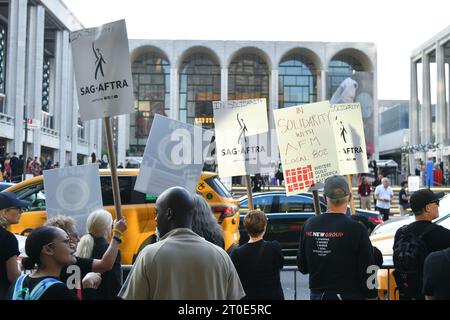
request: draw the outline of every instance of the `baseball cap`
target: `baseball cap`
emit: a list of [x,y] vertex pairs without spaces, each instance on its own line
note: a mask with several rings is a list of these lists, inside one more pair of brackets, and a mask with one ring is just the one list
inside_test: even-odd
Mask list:
[[4,192],[0,193],[0,210],[8,208],[13,207],[23,208],[28,206],[29,202],[18,199],[17,199],[16,195],[12,192]]
[[325,180],[324,191],[324,193],[327,198],[336,199],[342,198],[346,196],[350,195],[350,190],[348,184],[346,180],[343,176],[337,175],[329,177]]
[[411,195],[410,202],[411,210],[415,213],[420,213],[421,211],[426,205],[436,201],[437,200],[441,199],[445,194],[443,192],[435,193],[432,191],[428,189],[422,189],[415,192]]

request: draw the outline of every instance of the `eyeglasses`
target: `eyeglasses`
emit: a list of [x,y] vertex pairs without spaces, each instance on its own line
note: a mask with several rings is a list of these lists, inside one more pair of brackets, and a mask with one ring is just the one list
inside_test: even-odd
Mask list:
[[17,210],[22,211],[25,209],[21,207],[11,207],[6,210]]
[[60,243],[63,243],[67,245],[68,246],[70,245],[71,241],[70,239],[63,239],[65,240],[56,241],[46,244],[49,245]]

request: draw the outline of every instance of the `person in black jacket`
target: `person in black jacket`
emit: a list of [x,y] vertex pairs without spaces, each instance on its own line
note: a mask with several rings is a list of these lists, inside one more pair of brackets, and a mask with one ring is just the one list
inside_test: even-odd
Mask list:
[[249,242],[233,250],[231,254],[231,258],[234,264],[246,293],[245,300],[284,300],[284,295],[280,280],[280,272],[283,267],[283,256],[280,244],[275,241],[271,242],[263,240],[267,225],[267,218],[264,212],[257,210],[250,210],[244,218],[244,225],[249,235]]
[[300,235],[300,242],[297,260],[299,271],[304,274],[309,274],[309,285],[311,292],[311,300],[351,300],[374,299],[378,298],[375,284],[377,267],[374,262],[373,251],[366,229],[363,225],[349,218],[345,214],[348,203],[352,196],[346,180],[343,176],[331,176],[325,182],[324,193],[328,200],[328,207],[326,213],[309,218],[304,225]]
[[[109,246],[108,238],[111,238],[113,221],[111,214],[107,211],[103,209],[98,209],[90,214],[87,219],[86,225],[88,233],[82,237],[77,247],[76,256],[81,258],[102,259]],[[112,270],[101,273],[102,278],[102,282],[95,295],[96,300],[109,300],[116,299],[122,285],[121,272],[121,265],[120,263],[121,255],[119,250],[116,256]],[[120,237],[117,241],[121,242]]]

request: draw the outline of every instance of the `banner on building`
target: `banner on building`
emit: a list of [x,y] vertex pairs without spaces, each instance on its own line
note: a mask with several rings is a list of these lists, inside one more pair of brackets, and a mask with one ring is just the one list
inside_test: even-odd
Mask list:
[[367,158],[367,154],[363,123],[360,103],[346,103],[344,104],[337,104],[331,105],[330,110],[331,110],[330,117],[333,127],[334,132],[333,135],[336,142],[339,164],[339,173],[342,175],[348,175],[369,172]]
[[408,179],[408,191],[410,194],[414,192],[419,190],[420,188],[420,177],[418,176],[409,176]]
[[94,28],[84,29],[70,33],[70,38],[78,99],[81,119],[83,121],[131,113],[134,111],[133,86],[127,33],[125,20],[120,20]]
[[97,164],[89,164],[85,165],[48,170],[43,171],[44,180],[45,198],[47,217],[51,218],[59,214],[72,216],[76,221],[79,232],[85,233],[86,227],[86,220],[89,214],[95,210],[103,207],[102,197],[99,173],[99,168]]
[[318,182],[323,181],[330,176],[339,174],[339,168],[338,157],[331,114],[330,105],[328,101],[321,102],[274,110],[275,127],[277,133],[279,150],[282,163],[287,195],[292,195],[307,191],[314,184]]
[[136,181],[135,190],[145,193],[158,196],[168,188],[176,186],[181,186],[194,194],[203,167],[204,159],[204,149],[208,150],[209,141],[203,141],[204,131],[200,126],[195,126],[181,122],[156,114],[152,125],[145,149],[139,175]]
[[261,166],[265,164],[268,165],[271,161],[268,157],[269,152],[268,141],[268,127],[266,99],[251,99],[247,100],[217,101],[213,102],[213,106],[215,126],[215,137],[218,168],[220,177],[240,176],[260,173]]

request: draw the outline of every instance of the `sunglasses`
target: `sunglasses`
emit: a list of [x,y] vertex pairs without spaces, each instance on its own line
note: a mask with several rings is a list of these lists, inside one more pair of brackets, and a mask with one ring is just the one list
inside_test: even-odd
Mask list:
[[65,240],[56,241],[46,244],[49,245],[60,243],[63,243],[67,245],[68,246],[70,245],[71,241],[70,239],[63,239]]

